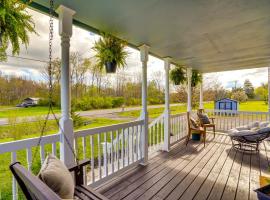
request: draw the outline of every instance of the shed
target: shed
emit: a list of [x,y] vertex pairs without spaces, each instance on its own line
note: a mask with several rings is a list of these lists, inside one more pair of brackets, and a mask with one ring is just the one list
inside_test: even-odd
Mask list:
[[227,98],[223,98],[225,99],[222,99],[215,101],[215,110],[227,110],[238,111],[238,101],[231,99]]
[[41,99],[39,98],[27,97],[29,98],[25,98],[23,101],[24,103],[33,105],[37,105],[39,100]]

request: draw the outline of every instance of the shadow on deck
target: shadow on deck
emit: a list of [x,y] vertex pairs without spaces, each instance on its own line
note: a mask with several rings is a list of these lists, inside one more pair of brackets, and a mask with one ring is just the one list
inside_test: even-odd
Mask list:
[[181,199],[186,200],[193,199],[200,200],[209,199],[213,200],[224,199],[232,200],[233,199],[257,199],[256,194],[253,190],[259,187],[259,176],[268,174],[267,170],[269,165],[270,147],[267,141],[261,144],[259,153],[249,154],[235,151],[231,146],[230,137],[219,133],[214,139],[212,134],[208,134],[207,143],[204,149],[202,142],[190,142],[187,147],[181,142],[173,147],[169,153],[163,152],[150,159],[147,167],[139,166],[121,175],[101,186],[97,190],[102,193],[110,199],[114,200],[129,199],[139,199],[143,200],[152,199],[172,199],[170,200]]

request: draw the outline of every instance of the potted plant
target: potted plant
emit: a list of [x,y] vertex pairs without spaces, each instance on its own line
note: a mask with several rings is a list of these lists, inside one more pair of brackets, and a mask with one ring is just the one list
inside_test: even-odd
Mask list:
[[175,67],[175,68],[171,70],[170,74],[170,78],[173,83],[173,84],[178,85],[183,84],[186,80],[185,72],[183,68],[184,67],[178,66]]
[[0,61],[5,61],[7,57],[6,51],[10,43],[12,46],[12,54],[15,55],[20,53],[20,43],[27,47],[29,43],[29,33],[36,33],[34,29],[34,23],[32,19],[32,16],[27,13],[26,9],[26,5],[17,0],[1,0],[0,3]]
[[118,66],[119,67],[125,67],[126,65],[126,59],[128,55],[128,53],[125,49],[125,48],[127,44],[126,42],[115,37],[109,34],[103,33],[101,38],[96,42],[93,48],[93,49],[96,53],[96,55],[98,62],[98,66],[101,68],[105,67],[107,73],[115,73]]
[[191,87],[192,85],[193,89],[195,87],[200,83],[202,82],[202,75],[198,72],[200,71],[194,70],[192,70]]

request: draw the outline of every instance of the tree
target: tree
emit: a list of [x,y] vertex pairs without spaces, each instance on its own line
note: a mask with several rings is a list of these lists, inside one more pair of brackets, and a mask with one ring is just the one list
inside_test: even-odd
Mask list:
[[262,83],[261,86],[255,89],[255,95],[259,97],[259,98],[265,102],[265,104],[268,104],[268,84],[264,83]]
[[238,88],[238,89],[233,90],[232,93],[231,98],[241,103],[242,102],[243,102],[247,101],[248,97],[243,89]]
[[0,61],[6,61],[6,50],[8,49],[9,43],[12,45],[12,54],[20,54],[20,44],[25,44],[26,48],[29,43],[29,33],[36,33],[34,29],[34,23],[32,19],[32,16],[27,13],[25,9],[26,9],[26,5],[17,0],[0,0]]
[[252,84],[249,79],[246,79],[244,83],[244,88],[243,88],[245,92],[245,93],[248,97],[249,98],[254,98],[254,88]]

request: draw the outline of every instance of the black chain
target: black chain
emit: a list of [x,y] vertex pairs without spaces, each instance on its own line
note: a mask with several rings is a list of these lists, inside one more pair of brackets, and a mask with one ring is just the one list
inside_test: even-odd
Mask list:
[[[77,166],[79,166],[79,160],[73,148],[63,131],[62,127],[60,126],[59,119],[57,118],[55,113],[53,109],[53,83],[52,64],[52,50],[53,46],[52,46],[54,30],[53,16],[54,12],[54,0],[50,0],[50,8],[49,13],[50,17],[49,22],[49,62],[48,67],[49,85],[49,100],[49,109],[45,119],[44,123],[42,127],[40,136],[38,141],[37,146],[40,146],[41,140],[44,134],[49,118],[51,112],[53,116],[57,124],[57,125],[61,132],[64,137],[65,141],[66,141],[68,146],[72,152],[73,155],[76,161]],[[34,161],[36,157],[38,152],[38,149],[36,149],[36,151],[34,155],[33,159]]]

